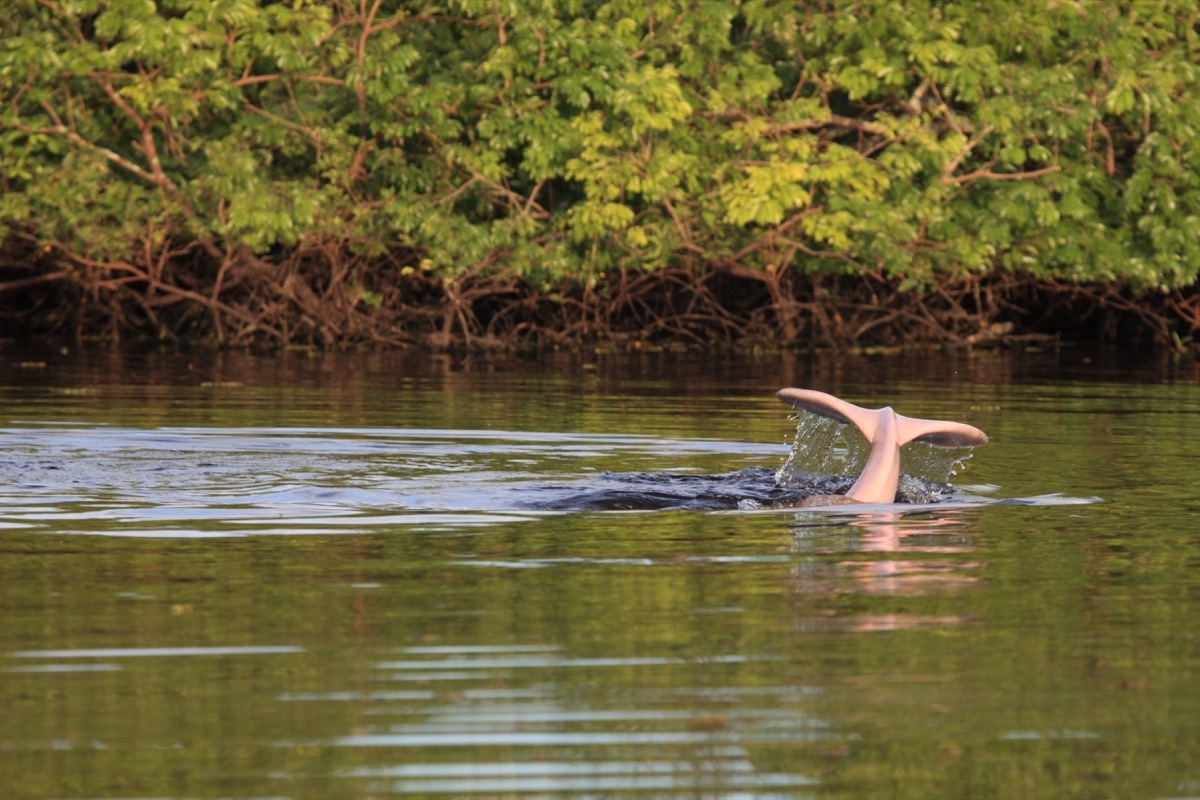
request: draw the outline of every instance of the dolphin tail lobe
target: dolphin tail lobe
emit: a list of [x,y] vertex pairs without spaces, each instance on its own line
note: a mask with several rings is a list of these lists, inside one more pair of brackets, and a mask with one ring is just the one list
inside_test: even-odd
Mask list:
[[941,447],[972,447],[984,445],[988,442],[988,438],[984,432],[968,424],[950,421],[918,419],[896,414],[898,444],[903,445],[914,440]]
[[869,442],[873,442],[879,426],[879,422],[884,409],[875,410],[863,408],[826,393],[814,390],[787,388],[777,391],[777,397],[794,408],[801,409],[835,421],[842,424],[854,424]]

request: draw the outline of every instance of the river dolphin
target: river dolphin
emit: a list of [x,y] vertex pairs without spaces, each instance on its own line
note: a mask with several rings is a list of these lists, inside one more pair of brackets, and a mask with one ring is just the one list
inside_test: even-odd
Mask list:
[[895,502],[899,479],[901,446],[913,441],[919,441],[942,447],[972,447],[987,444],[988,438],[982,431],[965,423],[911,418],[896,413],[889,407],[878,409],[865,409],[820,391],[791,388],[785,388],[777,392],[777,397],[786,404],[833,420],[839,423],[855,425],[872,446],[865,467],[853,486],[842,496],[824,496],[808,498],[803,504],[808,506],[850,503],[866,503],[889,504]]

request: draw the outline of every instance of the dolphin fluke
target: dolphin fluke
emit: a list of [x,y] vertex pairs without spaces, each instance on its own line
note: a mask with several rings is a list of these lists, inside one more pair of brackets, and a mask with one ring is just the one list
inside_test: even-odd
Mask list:
[[782,402],[841,423],[855,425],[872,446],[864,470],[845,496],[848,501],[867,503],[894,503],[899,479],[900,447],[912,441],[919,441],[942,447],[972,447],[987,444],[988,438],[982,431],[972,426],[957,422],[911,418],[896,413],[889,407],[870,409],[860,407],[823,392],[785,387],[776,394]]

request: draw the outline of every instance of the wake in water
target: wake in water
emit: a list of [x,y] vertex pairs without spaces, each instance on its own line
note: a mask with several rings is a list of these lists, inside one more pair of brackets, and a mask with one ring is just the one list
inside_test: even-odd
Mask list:
[[[748,468],[729,473],[696,475],[646,472],[624,473],[606,472],[584,488],[556,485],[536,486],[524,507],[533,510],[769,509],[794,507],[813,496],[842,495],[852,486],[867,457],[869,445],[853,428],[813,414],[803,414],[799,419],[795,441],[784,464],[779,469]],[[906,504],[933,504],[958,500],[959,494],[949,482],[971,456],[971,448],[944,448],[914,442],[902,451],[902,472],[896,502]]]
[[[789,484],[782,484],[777,480],[778,470],[762,467],[752,467],[729,473],[692,475],[665,473],[603,473],[585,489],[556,485],[534,487],[530,492],[534,497],[520,505],[529,510],[569,511],[574,510],[654,510],[677,509],[712,510],[791,508],[812,496],[844,494],[856,480],[854,475],[807,474]],[[897,497],[897,503],[920,504],[945,502],[957,498],[958,492],[950,485],[929,482],[913,476],[902,476],[902,485]]]
[[[398,526],[453,529],[536,519],[538,512],[681,509],[719,510],[792,508],[810,496],[846,493],[865,459],[866,447],[848,428],[818,417],[802,415],[793,447],[784,454],[777,445],[721,440],[483,430],[300,428],[174,428],[134,429],[103,426],[12,426],[0,429],[6,457],[0,461],[0,528],[129,537],[182,538],[259,535],[340,534],[385,530]],[[1052,505],[1094,501],[1052,495],[1003,501],[975,495],[989,487],[973,487],[963,494],[949,483],[970,451],[906,445],[897,501],[911,506],[844,506],[843,514],[902,512],[933,504],[993,504]],[[783,463],[778,468],[758,465],[716,475],[663,470],[702,459],[707,463]]]

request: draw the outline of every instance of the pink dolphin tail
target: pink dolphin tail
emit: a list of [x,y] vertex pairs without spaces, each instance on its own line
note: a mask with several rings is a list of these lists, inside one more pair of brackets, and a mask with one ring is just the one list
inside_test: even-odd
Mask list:
[[987,443],[987,436],[981,430],[963,423],[912,418],[895,413],[890,407],[875,409],[862,408],[825,393],[812,390],[785,388],[776,393],[780,400],[796,408],[808,411],[844,424],[854,424],[872,446],[864,470],[845,496],[848,500],[864,503],[894,503],[897,491],[900,466],[900,447],[912,441],[920,441],[943,447],[979,446]]

